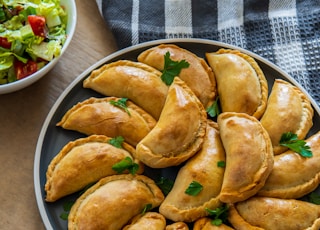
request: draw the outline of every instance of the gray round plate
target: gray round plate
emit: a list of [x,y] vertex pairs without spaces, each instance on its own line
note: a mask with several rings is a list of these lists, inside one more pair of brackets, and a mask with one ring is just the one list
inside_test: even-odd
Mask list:
[[[83,89],[82,84],[83,80],[90,74],[92,70],[96,69],[103,65],[117,60],[124,59],[136,61],[137,56],[143,51],[151,47],[164,43],[168,43],[175,44],[192,52],[203,58],[206,52],[214,52],[221,48],[236,49],[251,56],[257,61],[264,73],[268,81],[270,91],[275,78],[280,78],[290,82],[300,88],[310,99],[315,110],[315,114],[313,120],[314,124],[308,135],[311,135],[318,131],[318,127],[320,127],[320,110],[316,103],[300,85],[291,77],[280,69],[275,65],[255,54],[244,49],[219,42],[209,40],[197,39],[167,39],[163,40],[158,40],[144,43],[121,50],[110,55],[104,58],[89,68],[74,80],[58,99],[49,113],[42,127],[37,144],[34,162],[34,181],[35,193],[38,206],[44,225],[48,230],[53,229],[57,230],[67,229],[67,221],[61,219],[60,216],[63,211],[63,205],[67,202],[76,198],[78,194],[74,194],[59,200],[53,203],[49,203],[45,202],[45,194],[44,187],[46,180],[46,174],[47,168],[53,158],[68,142],[85,136],[81,134],[73,131],[64,130],[60,127],[56,127],[56,124],[62,117],[73,105],[90,97],[103,97],[103,96],[89,89]],[[161,175],[174,178],[178,168],[171,168],[160,170],[147,170],[146,174],[152,178]]]

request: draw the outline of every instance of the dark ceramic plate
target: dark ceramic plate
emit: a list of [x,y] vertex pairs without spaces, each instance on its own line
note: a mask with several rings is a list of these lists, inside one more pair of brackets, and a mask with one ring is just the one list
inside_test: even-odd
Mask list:
[[[104,58],[88,69],[73,81],[70,86],[66,89],[56,102],[47,117],[43,125],[38,141],[35,155],[34,166],[34,183],[37,202],[44,225],[48,229],[67,229],[67,222],[59,217],[64,212],[63,205],[67,202],[75,199],[78,194],[71,195],[53,203],[49,203],[45,202],[45,194],[44,187],[46,180],[46,173],[48,165],[53,158],[62,148],[68,142],[85,136],[81,134],[73,131],[68,131],[56,126],[56,124],[62,117],[73,105],[90,97],[103,97],[103,96],[89,89],[85,89],[81,86],[83,81],[91,72],[91,71],[98,68],[104,64],[123,59],[131,60],[135,61],[139,53],[151,47],[164,43],[172,43],[189,50],[193,52],[199,56],[204,58],[205,52],[214,52],[221,48],[237,49],[253,57],[257,61],[264,73],[269,83],[269,92],[273,84],[274,78],[281,78],[294,84],[307,94],[315,110],[315,114],[313,120],[314,124],[309,133],[309,136],[317,131],[317,127],[320,127],[320,110],[314,101],[298,83],[275,65],[255,54],[237,47],[214,41],[198,39],[168,39],[149,42],[127,48],[114,53]],[[174,178],[177,168],[170,168],[157,171],[147,170],[146,174],[152,178],[161,175]]]

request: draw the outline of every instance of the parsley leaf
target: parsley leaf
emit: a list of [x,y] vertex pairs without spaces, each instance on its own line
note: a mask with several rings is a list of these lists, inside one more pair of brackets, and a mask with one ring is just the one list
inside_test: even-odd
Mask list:
[[108,141],[109,144],[113,145],[113,146],[118,148],[122,148],[122,143],[124,142],[124,138],[122,136],[118,136],[114,138],[113,138]]
[[217,98],[210,107],[207,108],[206,111],[211,118],[213,118],[219,115],[221,112],[219,105],[219,97],[217,97]]
[[310,202],[315,204],[320,205],[320,194],[316,193],[317,192],[313,192],[309,194],[308,197]]
[[203,187],[200,183],[196,181],[192,181],[189,185],[187,189],[186,188],[185,193],[192,196],[196,196],[197,195],[202,191]]
[[220,226],[223,223],[227,221],[229,207],[225,204],[213,210],[206,208],[206,211],[210,214],[208,215],[214,219],[210,223],[216,226]]
[[224,168],[226,166],[226,162],[224,161],[218,161],[217,164],[218,167]]
[[128,99],[129,98],[122,98],[116,101],[114,100],[110,100],[109,103],[124,110],[128,113],[129,116],[131,116],[131,115],[126,104],[126,103]]
[[142,216],[143,215],[148,211],[152,209],[152,204],[148,203],[150,204],[146,204],[142,212]]
[[156,182],[156,183],[158,186],[162,191],[164,195],[168,195],[168,194],[171,190],[174,184],[174,180],[173,182],[172,180],[162,177],[157,181]]
[[186,61],[185,60],[177,61],[173,61],[170,57],[170,52],[167,52],[164,56],[164,68],[162,72],[161,78],[163,82],[167,85],[171,85],[171,84],[173,81],[174,77],[178,76],[183,68],[188,68],[190,64]]
[[63,209],[64,211],[60,214],[60,218],[63,220],[67,220],[68,219],[69,213],[72,207],[75,202],[76,201],[68,201],[63,204]]
[[126,170],[127,170],[133,175],[138,171],[139,167],[139,165],[138,164],[133,162],[133,160],[129,157],[127,157],[112,166],[112,169],[118,173],[122,173]]
[[283,146],[287,147],[295,152],[299,153],[301,156],[309,158],[313,156],[312,151],[311,151],[309,146],[307,146],[305,141],[303,140],[299,140],[297,136],[297,134],[294,134],[290,132],[289,132],[282,134],[280,141],[280,145]]

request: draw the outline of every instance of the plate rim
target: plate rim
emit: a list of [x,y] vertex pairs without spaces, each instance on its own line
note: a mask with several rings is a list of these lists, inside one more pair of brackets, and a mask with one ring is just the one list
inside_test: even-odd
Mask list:
[[175,38],[173,39],[161,39],[150,41],[145,42],[125,48],[121,49],[110,54],[102,58],[92,65],[85,70],[70,83],[63,91],[51,108],[44,121],[42,125],[41,130],[37,142],[35,151],[33,168],[34,184],[34,189],[37,206],[43,223],[46,229],[51,230],[53,228],[49,219],[48,214],[45,210],[43,198],[41,193],[40,172],[40,165],[41,153],[43,145],[43,141],[49,126],[49,124],[55,113],[58,108],[65,98],[76,85],[86,76],[95,69],[102,65],[106,62],[121,55],[128,53],[141,48],[163,44],[174,43],[199,43],[207,45],[220,46],[218,47],[229,49],[235,49],[246,54],[263,63],[278,72],[293,84],[299,88],[302,92],[306,94],[316,112],[320,117],[320,109],[317,103],[305,89],[292,77],[278,66],[265,58],[246,49],[219,41],[199,38]]

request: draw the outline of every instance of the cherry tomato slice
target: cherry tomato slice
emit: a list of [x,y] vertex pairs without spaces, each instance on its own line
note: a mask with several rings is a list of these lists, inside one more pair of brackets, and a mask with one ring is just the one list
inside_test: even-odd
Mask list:
[[32,29],[34,34],[38,36],[45,37],[45,28],[46,24],[45,19],[43,16],[32,15],[28,15],[28,21]]
[[9,49],[11,48],[11,42],[8,41],[6,37],[0,37],[0,46],[4,48]]
[[18,80],[26,77],[32,74],[37,71],[38,67],[37,68],[37,63],[34,61],[30,60],[29,59],[27,63],[24,63],[20,61],[16,60],[14,64],[15,71],[16,75],[16,77]]

